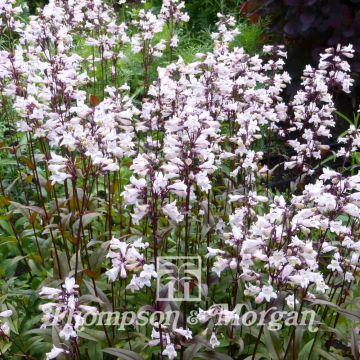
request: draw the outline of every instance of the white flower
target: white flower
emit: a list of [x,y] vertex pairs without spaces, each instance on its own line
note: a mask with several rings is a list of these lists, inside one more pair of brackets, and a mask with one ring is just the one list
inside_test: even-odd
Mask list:
[[61,292],[61,290],[53,288],[47,287],[42,287],[39,293],[40,296],[45,296],[49,299],[57,298],[58,296]]
[[149,265],[145,264],[144,263],[143,269],[140,274],[140,277],[145,277],[149,279],[153,278],[157,278],[158,276],[157,272],[155,270],[155,266],[152,264]]
[[61,156],[56,154],[55,152],[51,152],[51,159],[47,162],[49,163],[48,168],[51,171],[52,175],[50,176],[50,180],[52,180],[52,186],[56,183],[63,183],[66,179],[71,177],[71,175],[66,172],[67,160],[67,159]]
[[356,217],[360,217],[360,211],[359,207],[351,203],[350,203],[346,205],[345,205],[342,210],[349,215],[352,216]]
[[18,130],[22,131],[23,132],[28,132],[32,131],[32,129],[25,121],[21,121],[17,123],[17,126]]
[[72,293],[74,289],[78,288],[78,286],[75,281],[75,278],[73,277],[67,277],[65,280],[65,281],[64,285],[63,285],[65,289],[68,293]]
[[114,267],[106,271],[105,275],[107,276],[110,282],[115,282],[118,276],[120,271],[120,267]]
[[164,176],[162,172],[157,172],[155,175],[155,179],[152,185],[154,193],[160,194],[162,190],[164,190],[165,189],[168,182],[166,178]]
[[155,329],[155,327],[153,327],[152,330],[151,336],[152,340],[148,342],[150,346],[155,346],[159,344],[160,342],[160,332]]
[[83,330],[83,326],[85,322],[85,320],[83,316],[79,314],[76,314],[73,318],[75,322],[74,327],[75,331],[81,331]]
[[93,306],[81,305],[79,305],[79,309],[85,312],[86,313],[94,315],[97,315],[99,312],[97,308]]
[[211,269],[218,275],[216,276],[220,277],[222,272],[229,267],[229,261],[226,259],[219,257],[218,257],[214,264],[213,268]]
[[207,257],[211,258],[216,256],[225,254],[225,251],[218,249],[214,249],[210,247],[207,247],[207,250],[208,252],[206,256]]
[[212,349],[216,349],[214,348],[220,345],[220,343],[217,338],[215,332],[212,332],[212,333],[211,337],[209,341],[212,348]]
[[189,329],[177,328],[179,329],[175,329],[174,332],[180,334],[180,335],[185,337],[187,339],[192,339],[192,333]]
[[46,353],[46,360],[49,360],[54,359],[61,354],[65,352],[62,348],[57,348],[54,344],[53,347],[50,352]]
[[180,214],[176,205],[176,199],[175,201],[162,207],[162,212],[172,220],[178,223],[182,221],[184,219],[184,215]]
[[61,172],[57,172],[56,174],[52,174],[50,177],[51,182],[52,180],[52,185],[57,184],[55,183],[62,184],[63,184],[65,180],[71,177],[71,176],[72,175]]
[[174,48],[178,46],[179,40],[178,36],[176,34],[171,38],[170,45],[173,49]]
[[238,201],[239,200],[244,198],[244,196],[242,195],[234,195],[230,194],[228,195],[229,199],[229,203],[233,203]]
[[175,347],[172,343],[168,344],[164,350],[163,349],[162,355],[166,356],[171,360],[172,360],[177,356],[177,352],[175,351]]
[[339,173],[332,170],[328,168],[324,168],[323,170],[323,174],[321,175],[320,175],[319,179],[324,180],[331,180],[331,179],[340,175]]
[[12,316],[13,313],[12,310],[7,310],[0,312],[0,317],[2,317],[6,318]]
[[186,196],[187,187],[184,182],[175,182],[175,183],[168,186],[168,189],[172,192],[179,196]]
[[5,334],[7,336],[11,335],[10,334],[10,328],[8,323],[7,322],[3,322],[5,323],[0,324],[0,334]]
[[203,309],[199,308],[198,315],[197,314],[197,319],[202,323],[204,323],[211,319],[211,317],[206,310],[201,310]]
[[294,295],[288,295],[285,300],[286,300],[287,306],[291,309],[289,310],[294,310],[295,305],[296,305],[300,302],[296,299],[295,299]]
[[259,303],[263,302],[264,298],[269,303],[272,298],[276,299],[277,298],[277,294],[273,291],[273,287],[270,285],[266,286],[264,286],[262,287],[260,292],[256,298],[255,300],[258,304]]
[[201,172],[196,175],[196,181],[198,185],[201,189],[202,191],[207,192],[211,189],[211,184],[209,179],[206,173],[207,172]]
[[72,325],[68,324],[65,324],[65,325],[59,333],[59,335],[60,337],[66,339],[64,340],[69,340],[70,338],[71,337],[76,338],[77,336],[77,335]]
[[141,288],[139,278],[134,274],[130,282],[127,286],[126,289],[129,289],[133,293],[140,290]]
[[349,282],[350,284],[354,279],[354,277],[352,273],[350,272],[346,272],[345,275],[345,281]]
[[149,209],[149,205],[145,204],[144,205],[136,204],[134,208],[134,213],[131,214],[134,224],[139,224],[140,220],[148,213]]
[[106,165],[106,166],[101,169],[104,171],[108,171],[112,172],[120,170],[119,169],[119,168],[118,164],[114,163],[115,162],[110,162],[110,163]]

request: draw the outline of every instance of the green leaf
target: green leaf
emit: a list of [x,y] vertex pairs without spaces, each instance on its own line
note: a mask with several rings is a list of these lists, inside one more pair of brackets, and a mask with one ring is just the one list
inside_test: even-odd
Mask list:
[[284,356],[284,352],[282,346],[282,342],[279,335],[276,331],[270,331],[266,328],[264,328],[264,341],[272,359],[277,360],[282,360]]
[[79,337],[98,343],[102,341],[106,340],[106,336],[104,332],[103,331],[99,331],[93,330],[86,328],[85,330],[78,333]]
[[37,206],[29,206],[23,205],[19,203],[11,201],[10,203],[16,208],[19,209],[24,209],[28,210],[32,212],[34,212],[42,216],[43,217],[45,217],[45,211],[41,208]]
[[299,355],[298,360],[307,360],[309,356],[310,351],[315,340],[316,339],[312,339],[304,345],[299,353]]
[[95,360],[102,360],[103,358],[103,353],[102,353],[100,345],[92,342],[88,344],[87,343],[87,347],[89,352],[90,359]]
[[314,348],[315,352],[316,352],[323,357],[328,360],[345,360],[350,359],[347,357],[343,357],[335,353],[330,353],[319,348]]
[[255,360],[268,359],[268,357],[263,354],[256,354],[254,358],[253,357],[252,355],[249,356],[244,359],[245,360]]
[[301,349],[301,347],[302,341],[304,336],[305,328],[301,326],[297,326],[295,330],[295,343],[293,349],[295,353],[299,353]]
[[201,352],[196,355],[196,358],[198,358],[210,360],[234,360],[233,358],[228,355],[222,353],[216,352]]
[[17,165],[17,163],[15,159],[1,159],[0,164],[0,166],[8,166]]
[[84,294],[86,295],[82,295],[79,299],[79,303],[87,304],[89,302],[95,302],[99,304],[104,304],[104,302],[99,298],[93,295],[89,294]]
[[333,309],[340,314],[353,321],[360,321],[360,316],[359,312],[356,312],[345,309],[342,308],[337,305],[325,300],[316,299],[316,300],[307,299],[307,300],[312,302],[313,305],[317,305],[318,304],[328,306]]
[[350,339],[352,355],[353,355],[355,360],[359,360],[360,358],[359,343],[360,345],[360,337],[358,333],[354,327],[351,332],[351,337]]
[[[104,306],[107,311],[112,311],[112,305],[110,301],[103,291],[98,287],[97,286],[97,291],[98,297],[104,304]],[[84,280],[84,282],[86,286],[91,293],[91,295],[96,296],[92,283],[86,280]]]
[[[100,216],[101,216],[101,213],[97,212],[90,212],[92,213],[87,213],[82,216],[82,227],[84,228],[89,224],[95,219]],[[76,232],[78,229],[80,221],[80,219],[77,219],[73,226],[74,231]]]
[[336,114],[341,118],[347,122],[348,122],[349,125],[353,125],[353,122],[344,114],[338,111],[335,111]]
[[109,241],[102,243],[100,247],[98,248],[91,254],[90,259],[90,264],[93,271],[95,271],[98,269],[100,269],[108,251]]
[[104,352],[118,357],[124,360],[144,360],[140,355],[132,351],[124,349],[111,348],[107,348],[102,350]]
[[189,347],[188,346],[184,352],[184,355],[185,359],[192,360],[202,347],[202,345],[197,343],[193,344],[192,343]]
[[199,350],[203,347],[205,347],[209,349],[211,349],[211,347],[207,339],[200,335],[197,335],[192,338],[191,343],[184,353],[184,358],[189,360],[193,359],[196,354],[198,354]]
[[0,227],[9,235],[15,236],[14,232],[8,220],[6,219],[7,220],[0,218]]
[[9,262],[10,265],[14,265],[18,263],[20,261],[26,258],[26,256],[19,256],[21,255],[17,256],[13,258],[10,259]]

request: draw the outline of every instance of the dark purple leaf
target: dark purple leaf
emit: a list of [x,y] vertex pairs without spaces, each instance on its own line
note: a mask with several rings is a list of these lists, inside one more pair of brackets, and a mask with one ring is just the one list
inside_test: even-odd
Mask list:
[[298,6],[302,3],[298,0],[286,0],[284,1],[286,5],[291,6]]

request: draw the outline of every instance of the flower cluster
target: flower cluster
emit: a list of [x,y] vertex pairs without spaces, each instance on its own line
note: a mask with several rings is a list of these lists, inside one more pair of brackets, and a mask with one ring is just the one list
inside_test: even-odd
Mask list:
[[1,1],[0,6],[0,34],[3,34],[7,30],[11,32],[20,33],[24,27],[24,23],[21,20],[20,16],[24,11],[26,7],[22,4],[17,4],[16,0],[7,0],[5,1]]
[[160,57],[166,46],[165,44],[165,40],[161,40],[152,44],[156,34],[160,33],[163,29],[164,23],[162,19],[150,11],[148,11],[141,9],[137,19],[133,21],[133,25],[137,28],[138,32],[131,39],[131,44],[132,48],[135,53],[142,52],[146,53],[150,57]]
[[[125,242],[120,242],[120,240],[113,238],[110,242],[110,248],[107,256],[111,261],[112,268],[106,272],[109,281],[114,282],[120,276],[121,279],[126,279],[129,271],[134,273],[130,283],[128,284],[127,288],[133,292],[142,289],[144,286],[149,287],[151,286],[151,279],[158,277],[153,264],[146,265],[144,256],[140,254],[138,249],[145,249],[148,247],[148,243],[143,243],[141,238],[129,244]],[[135,274],[139,272],[139,276]]]
[[97,308],[92,306],[84,305],[79,302],[79,295],[78,286],[75,282],[75,277],[67,277],[60,289],[43,286],[38,294],[44,299],[52,300],[50,302],[40,305],[40,310],[44,313],[42,319],[43,325],[40,327],[45,328],[49,326],[55,326],[60,328],[59,337],[67,341],[76,342],[77,334],[82,328],[85,321],[84,314],[97,314],[98,312]]
[[183,10],[185,7],[185,3],[184,1],[174,0],[164,0],[160,11],[160,17],[166,22],[172,21],[174,23],[184,22],[188,22],[189,20],[189,16]]
[[331,129],[336,125],[333,117],[334,107],[333,97],[334,93],[341,91],[348,93],[353,82],[350,76],[350,67],[347,59],[353,57],[354,50],[351,45],[347,46],[339,46],[335,49],[329,48],[320,56],[320,60],[317,70],[308,65],[304,71],[303,80],[302,84],[304,89],[298,91],[291,103],[291,126],[288,131],[297,133],[296,139],[288,141],[289,145],[293,148],[295,153],[289,161],[285,162],[285,167],[289,169],[300,168],[302,174],[307,174],[311,175],[313,173],[312,160],[318,160],[322,159],[322,154],[329,150],[329,145],[322,140],[331,137]]
[[185,7],[185,2],[177,0],[164,0],[160,12],[160,18],[166,23],[168,28],[169,36],[168,44],[171,49],[178,47],[179,38],[175,31],[176,25],[182,22],[188,22],[190,18],[189,18],[188,14],[183,11]]
[[149,346],[155,346],[160,344],[164,350],[162,351],[162,355],[167,357],[168,359],[172,360],[177,357],[176,347],[177,349],[177,346],[173,343],[177,340],[179,343],[183,340],[192,340],[192,334],[191,330],[182,328],[171,329],[167,328],[160,324],[157,324],[152,330],[151,336],[151,340],[149,342]]
[[[354,226],[360,214],[359,191],[359,174],[344,178],[340,173],[324,168],[323,173],[315,184],[308,184],[301,195],[293,197],[289,205],[283,197],[275,197],[270,205],[270,211],[263,215],[252,213],[252,217],[248,217],[249,206],[237,208],[230,218],[232,233],[224,234],[229,250],[208,248],[208,257],[216,257],[213,269],[219,277],[226,268],[235,271],[237,277],[245,282],[245,295],[253,297],[257,303],[268,302],[277,297],[279,292],[291,289],[301,288],[309,296],[314,296],[318,293],[323,293],[331,286],[325,279],[325,274],[320,270],[319,261],[328,263],[325,269],[331,270],[334,276],[349,282],[353,281],[360,257],[359,246]],[[261,275],[261,268],[269,269],[268,277],[266,281]],[[252,196],[251,205],[257,204],[256,197]],[[347,218],[347,226],[339,219],[343,217]],[[251,223],[243,223],[246,218],[250,219]],[[313,237],[316,230],[320,235]]]
[[[68,8],[63,2],[52,1],[43,10],[43,16],[32,18],[23,31],[22,45],[9,52],[3,52],[1,59],[1,87],[3,92],[14,98],[14,107],[21,118],[17,125],[19,130],[33,134],[34,138],[48,141],[52,148],[60,147],[66,152],[78,151],[89,156],[95,168],[103,172],[118,170],[118,160],[133,154],[133,130],[132,121],[139,112],[134,106],[128,94],[129,87],[125,84],[118,88],[109,85],[104,91],[108,96],[101,102],[95,95],[91,95],[89,106],[86,92],[81,88],[90,82],[90,75],[82,69],[90,60],[73,53],[74,36],[85,19],[89,25],[85,32],[86,42],[88,46],[96,46],[100,48],[100,57],[92,59],[90,67],[100,62],[111,60],[113,77],[115,74],[116,63],[122,56],[119,52],[121,45],[130,41],[126,34],[126,24],[117,24],[107,5],[83,1],[79,4],[71,3]],[[61,175],[55,171],[53,183],[63,181],[71,175],[65,172]],[[95,41],[91,36],[92,31],[101,31],[106,28],[106,34]]]
[[4,321],[3,319],[6,319],[12,316],[13,313],[12,310],[5,310],[0,312],[0,316],[1,320],[0,325],[0,335],[2,336],[6,336],[4,337],[9,338],[10,332],[10,328],[9,324],[6,320]]

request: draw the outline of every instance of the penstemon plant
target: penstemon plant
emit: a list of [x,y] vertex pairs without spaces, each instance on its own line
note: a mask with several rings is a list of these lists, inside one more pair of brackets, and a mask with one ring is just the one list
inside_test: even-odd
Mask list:
[[[358,359],[360,351],[359,282],[360,248],[360,175],[353,155],[360,151],[360,132],[356,122],[340,135],[335,145],[328,140],[336,136],[336,97],[340,92],[350,93],[354,81],[348,61],[355,54],[352,45],[327,48],[316,67],[305,67],[301,89],[289,100],[284,91],[292,81],[285,69],[287,54],[283,45],[265,45],[259,55],[251,55],[237,45],[238,25],[234,16],[219,14],[215,32],[211,33],[212,49],[194,54],[193,61],[184,61],[180,44],[188,17],[184,1],[164,0],[159,11],[143,3],[133,9],[123,0],[118,4],[126,9],[120,17],[109,3],[98,0],[50,1],[36,15],[28,16],[26,7],[14,0],[0,0],[0,35],[7,40],[0,54],[1,131],[4,136],[0,143],[0,238],[1,244],[0,357],[4,359],[190,359]],[[271,180],[278,168],[289,181],[284,189],[277,188]],[[142,81],[137,84],[124,76],[127,71],[139,71]],[[281,160],[271,161],[275,143],[283,148]]]

